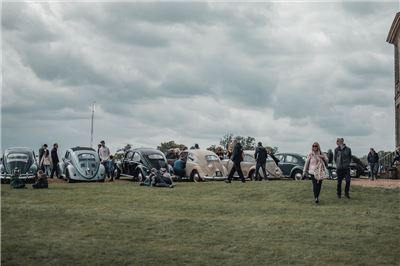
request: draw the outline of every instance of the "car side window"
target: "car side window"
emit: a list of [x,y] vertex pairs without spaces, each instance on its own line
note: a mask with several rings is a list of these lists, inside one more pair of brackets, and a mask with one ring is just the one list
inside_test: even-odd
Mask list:
[[140,161],[140,157],[139,153],[135,153],[133,156],[133,161],[135,162],[139,162]]
[[134,152],[130,151],[126,154],[125,159],[130,160],[132,159],[133,153]]
[[276,157],[279,161],[283,162],[284,156],[282,155],[277,155]]
[[244,161],[247,162],[255,162],[255,160],[251,155],[247,154],[245,154],[244,157]]
[[285,162],[290,163],[296,164],[298,163],[298,159],[296,157],[289,155],[287,155],[286,158]]
[[190,161],[194,161],[194,155],[192,154],[188,154],[187,160],[188,159]]

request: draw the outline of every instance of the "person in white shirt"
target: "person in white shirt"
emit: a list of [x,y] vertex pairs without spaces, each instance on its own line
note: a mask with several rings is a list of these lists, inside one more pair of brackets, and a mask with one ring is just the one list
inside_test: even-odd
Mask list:
[[100,142],[101,146],[98,151],[101,163],[104,165],[106,173],[106,174],[109,178],[111,175],[110,170],[108,166],[108,162],[110,157],[110,151],[108,147],[106,146],[105,145],[105,141],[103,140]]

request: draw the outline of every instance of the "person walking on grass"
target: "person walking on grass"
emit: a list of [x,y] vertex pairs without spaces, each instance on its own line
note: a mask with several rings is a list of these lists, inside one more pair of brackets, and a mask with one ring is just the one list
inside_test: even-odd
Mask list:
[[264,177],[265,180],[268,181],[268,176],[266,172],[266,168],[265,166],[268,155],[267,151],[265,147],[263,147],[261,142],[258,142],[258,145],[255,152],[254,156],[256,160],[256,171],[255,180],[258,181],[256,180],[262,181],[262,178],[259,172],[260,168],[262,169]]
[[327,178],[326,173],[326,166],[328,162],[328,158],[325,154],[321,152],[320,146],[318,142],[314,142],[310,153],[307,157],[306,162],[304,166],[303,172],[303,176],[309,176],[312,181],[313,187],[314,198],[316,204],[319,204],[320,198],[319,198],[321,190],[322,184],[323,179]]
[[370,177],[372,181],[376,179],[377,177],[378,170],[379,156],[373,148],[370,148],[370,153],[369,151],[367,159],[370,167]]
[[57,149],[58,151],[58,144],[56,143],[53,144],[53,149],[51,151],[52,170],[51,173],[50,178],[53,178],[55,172],[57,178],[61,178],[60,177],[58,166],[59,160]]
[[40,163],[41,169],[43,166],[44,170],[45,171],[41,170],[48,176],[52,175],[51,174],[51,172],[52,160],[49,151],[46,149],[43,156],[42,157]]
[[242,183],[244,183],[246,182],[241,168],[241,163],[243,160],[243,150],[242,146],[238,140],[236,138],[233,143],[234,147],[233,149],[233,153],[231,159],[233,161],[233,165],[231,170],[228,176],[227,180],[224,181],[227,183],[231,183],[231,181],[235,172],[237,172],[240,178]]
[[342,181],[344,178],[346,183],[345,186],[345,197],[349,199],[350,199],[350,193],[349,195],[351,179],[350,174],[350,166],[352,155],[351,149],[344,144],[344,139],[342,138],[338,138],[336,142],[337,146],[337,148],[335,148],[334,155],[334,160],[336,164],[337,172],[337,196],[340,200],[342,193]]

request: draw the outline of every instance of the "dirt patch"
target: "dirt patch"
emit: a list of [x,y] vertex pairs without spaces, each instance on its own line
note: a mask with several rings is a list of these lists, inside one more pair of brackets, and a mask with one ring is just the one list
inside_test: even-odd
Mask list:
[[359,179],[352,179],[352,184],[367,187],[374,187],[393,188],[400,188],[400,180],[388,179],[379,179],[372,181],[368,179],[361,178]]

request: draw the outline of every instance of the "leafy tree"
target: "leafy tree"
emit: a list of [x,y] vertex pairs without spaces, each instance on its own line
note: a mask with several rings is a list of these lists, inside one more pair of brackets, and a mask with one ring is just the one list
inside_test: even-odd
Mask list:
[[243,147],[244,150],[254,150],[255,148],[255,138],[250,136],[244,137],[239,136],[240,138],[240,142]]
[[182,150],[187,147],[183,144],[178,144],[174,142],[176,141],[169,141],[167,142],[162,142],[157,148],[161,151],[165,153],[168,150],[172,148],[180,148],[178,149]]
[[217,146],[213,144],[212,146],[211,144],[211,146],[206,149],[210,151],[216,152],[217,148]]
[[220,140],[219,144],[223,147],[225,148],[223,149],[228,149],[229,144],[233,141],[233,133],[228,133],[224,135]]
[[264,147],[269,151],[273,153],[271,154],[275,154],[279,152],[279,148],[275,146],[275,147],[268,146]]

